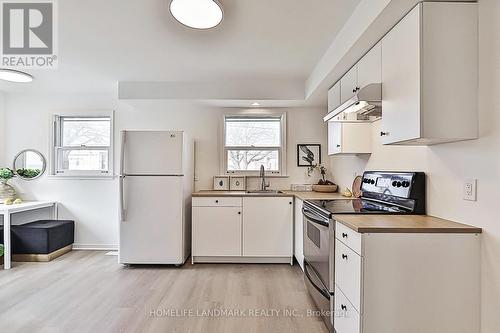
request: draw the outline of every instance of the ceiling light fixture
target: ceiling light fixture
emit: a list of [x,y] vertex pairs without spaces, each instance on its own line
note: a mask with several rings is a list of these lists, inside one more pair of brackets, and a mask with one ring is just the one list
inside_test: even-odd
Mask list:
[[25,83],[32,82],[33,80],[33,76],[27,73],[15,70],[9,69],[0,69],[0,80],[1,80],[18,83]]
[[223,12],[222,7],[218,0],[172,0],[169,7],[171,14],[177,21],[186,26],[196,29],[209,29],[219,25],[223,18]]
[[254,102],[250,105],[255,106],[260,106],[260,103],[256,102]]

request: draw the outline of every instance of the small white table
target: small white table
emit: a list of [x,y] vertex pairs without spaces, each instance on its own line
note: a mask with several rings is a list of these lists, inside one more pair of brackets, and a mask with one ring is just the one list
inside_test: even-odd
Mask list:
[[57,202],[51,201],[34,201],[30,202],[26,202],[19,204],[8,205],[0,204],[0,216],[3,216],[4,238],[4,269],[11,269],[11,235],[10,231],[12,214],[17,213],[31,211],[46,208],[53,207],[53,218],[57,220]]

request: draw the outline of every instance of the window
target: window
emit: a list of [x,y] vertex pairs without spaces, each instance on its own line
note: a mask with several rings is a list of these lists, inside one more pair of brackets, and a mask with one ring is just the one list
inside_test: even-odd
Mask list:
[[55,116],[54,123],[54,151],[53,149],[54,162],[52,168],[52,174],[62,176],[112,176],[112,116],[90,116],[86,117],[72,116]]
[[283,150],[285,134],[285,114],[277,115],[256,115],[224,116],[224,145],[223,160],[224,168],[226,173],[241,173],[246,174],[257,173],[260,169],[261,165],[264,165],[265,170],[271,173],[280,175],[284,173],[284,164],[285,154]]

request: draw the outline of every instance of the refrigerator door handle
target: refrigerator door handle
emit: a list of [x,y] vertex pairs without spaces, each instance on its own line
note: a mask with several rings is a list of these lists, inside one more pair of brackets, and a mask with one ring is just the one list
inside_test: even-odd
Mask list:
[[121,141],[120,160],[120,175],[123,175],[124,173],[124,163],[125,163],[124,159],[125,153],[126,135],[126,131],[122,131],[121,134]]
[[120,210],[120,221],[123,222],[126,220],[126,211],[124,205],[124,182],[125,176],[123,175],[122,174],[119,178],[119,196],[120,204],[119,202]]

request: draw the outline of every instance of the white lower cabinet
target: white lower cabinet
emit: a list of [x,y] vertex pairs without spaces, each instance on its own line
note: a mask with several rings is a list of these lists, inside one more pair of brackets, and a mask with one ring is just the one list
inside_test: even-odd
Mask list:
[[229,198],[219,197],[194,197],[192,211],[192,262],[291,262],[293,255],[293,197],[233,197]]
[[192,217],[193,221],[192,230],[192,256],[241,256],[242,207],[193,207],[193,212]]
[[335,252],[335,283],[342,289],[344,293],[351,301],[357,311],[360,311],[361,293],[361,280],[362,282],[361,273],[361,256],[352,250],[341,242],[337,242]]
[[420,333],[424,332],[449,333],[480,333],[480,235],[467,233],[358,233],[337,221],[336,226],[335,259],[334,327],[337,333]]
[[334,321],[334,325],[337,333],[357,333],[361,332],[360,327],[360,316],[355,307],[351,304],[347,298],[337,286],[335,288],[335,301],[334,312],[335,316]]
[[303,264],[304,259],[303,246],[303,215],[302,211],[303,205],[303,200],[295,198],[295,203],[294,232],[294,255],[302,270],[304,270],[304,262]]
[[288,257],[292,254],[293,206],[293,197],[273,197],[261,198],[245,197],[243,200],[243,256],[256,257],[266,256],[277,257]]

